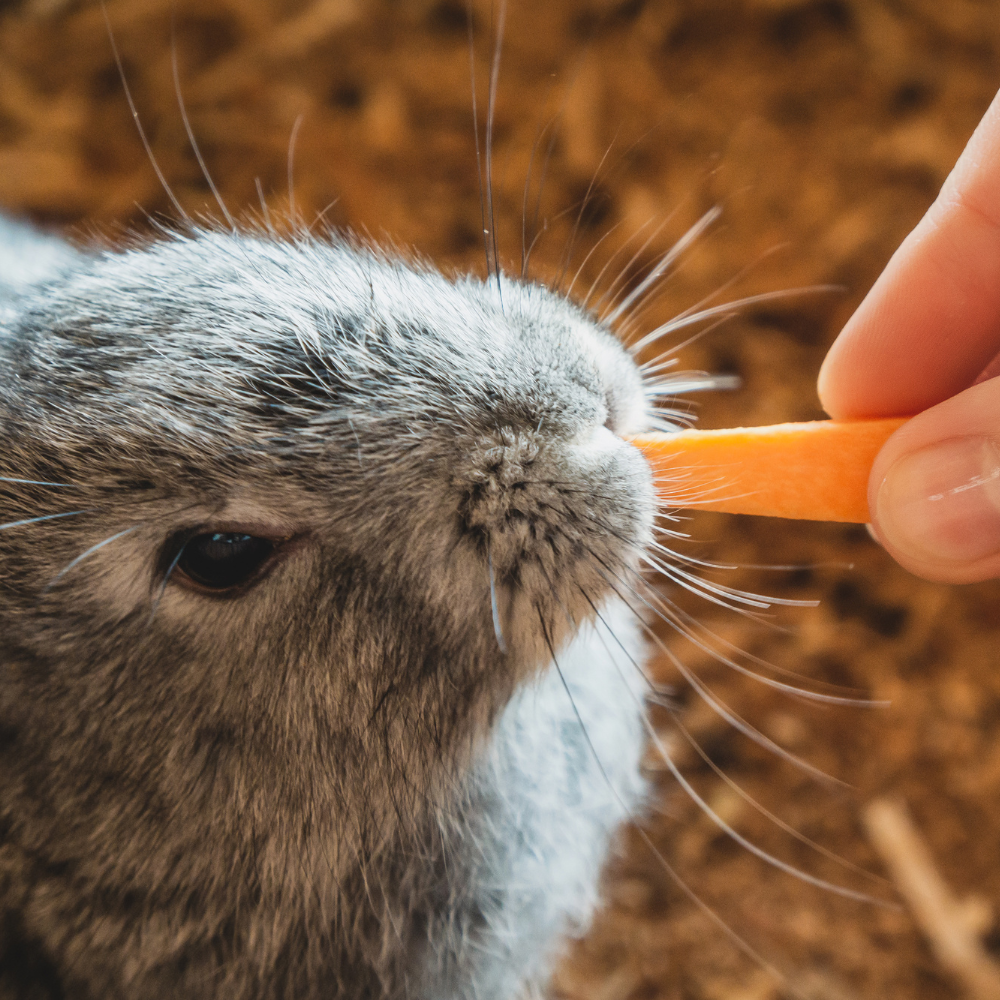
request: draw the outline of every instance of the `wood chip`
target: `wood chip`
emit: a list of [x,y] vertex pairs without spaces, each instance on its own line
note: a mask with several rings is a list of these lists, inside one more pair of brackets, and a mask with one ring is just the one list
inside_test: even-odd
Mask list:
[[862,815],[869,837],[892,874],[900,893],[907,902],[914,918],[928,939],[939,963],[964,984],[968,996],[974,1000],[1000,1000],[1000,965],[987,954],[979,937],[983,927],[981,902],[975,899],[963,901],[954,896],[937,869],[928,847],[914,824],[904,803],[888,799],[877,799],[868,804]]

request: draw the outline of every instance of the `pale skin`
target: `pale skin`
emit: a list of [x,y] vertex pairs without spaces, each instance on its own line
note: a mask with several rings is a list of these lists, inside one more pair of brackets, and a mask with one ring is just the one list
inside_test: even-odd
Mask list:
[[826,411],[837,420],[912,415],[913,419],[891,437],[878,456],[868,486],[873,531],[891,556],[909,571],[936,582],[967,583],[1000,577],[1000,94],[994,100],[931,208],[899,248],[830,350],[819,374],[819,394]]

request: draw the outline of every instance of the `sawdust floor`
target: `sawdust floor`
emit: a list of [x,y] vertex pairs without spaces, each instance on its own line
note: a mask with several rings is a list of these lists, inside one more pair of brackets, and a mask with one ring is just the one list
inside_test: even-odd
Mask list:
[[[1000,82],[1000,7],[972,0],[707,0],[535,3],[511,0],[494,122],[494,201],[501,256],[509,269],[521,268],[523,217],[535,277],[603,291],[631,282],[711,205],[723,207],[723,218],[690,250],[640,323],[647,328],[736,280],[725,296],[828,283],[843,289],[754,308],[681,352],[685,365],[741,375],[742,390],[702,402],[701,419],[709,427],[819,416],[813,381],[826,348],[896,246],[926,208]],[[723,641],[773,665],[880,703],[863,707],[809,703],[742,676],[676,636],[668,646],[717,696],[807,767],[753,743],[711,710],[663,658],[656,667],[662,682],[677,685],[678,719],[713,763],[698,755],[663,708],[653,718],[687,779],[725,823],[805,876],[778,870],[720,831],[650,755],[660,791],[657,813],[630,835],[607,880],[608,905],[556,974],[553,992],[575,998],[946,998],[971,995],[967,969],[948,967],[905,901],[901,907],[885,860],[905,850],[898,833],[876,850],[872,801],[904,803],[932,867],[955,899],[932,906],[947,927],[962,927],[984,961],[1000,949],[992,908],[1000,899],[999,584],[951,588],[919,582],[893,565],[860,529],[701,515],[686,522],[691,553],[744,567],[713,575],[719,582],[783,598],[820,600],[816,609],[779,608],[762,623],[681,593],[677,603]],[[163,173],[186,211],[218,213],[184,133],[171,70],[172,37],[190,122],[222,196],[236,209],[288,212],[288,142],[299,120],[293,161],[296,209],[415,248],[444,267],[483,269],[479,194],[471,139],[467,35],[462,2],[107,0],[108,12],[140,115]],[[147,213],[172,213],[131,121],[99,6],[70,0],[8,0],[0,6],[0,204],[88,237],[148,228]],[[489,73],[489,3],[475,3],[481,115]],[[750,805],[730,782],[822,849],[809,848]],[[855,900],[809,882],[818,878],[882,901]],[[785,571],[747,568],[764,563],[805,567]],[[758,955],[748,957],[720,925]]]

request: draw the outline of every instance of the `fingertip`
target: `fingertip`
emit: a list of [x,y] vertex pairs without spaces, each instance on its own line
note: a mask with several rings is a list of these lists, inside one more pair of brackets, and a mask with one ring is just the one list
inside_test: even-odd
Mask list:
[[817,391],[820,403],[825,412],[835,419],[838,415],[838,401],[836,389],[836,365],[835,352],[839,341],[835,341],[823,361],[817,379]]
[[828,402],[829,398],[829,384],[828,363],[829,353],[821,365],[817,378],[817,392],[820,403],[826,413],[832,415]]
[[976,386],[915,417],[888,441],[875,463],[869,487],[869,504],[875,536],[897,562],[912,572],[927,579],[955,583],[982,581],[1000,575],[1000,382]]
[[834,419],[848,419],[856,415],[851,412],[850,397],[857,392],[859,374],[864,375],[864,358],[860,371],[855,360],[858,324],[864,320],[867,308],[867,297],[847,322],[831,345],[821,365],[817,379],[817,391],[822,408]]
[[817,379],[817,391],[823,410],[836,420],[875,418],[895,414],[891,411],[884,413],[877,390],[868,385],[866,357],[858,355],[857,323],[853,317],[844,328],[831,346],[821,366]]

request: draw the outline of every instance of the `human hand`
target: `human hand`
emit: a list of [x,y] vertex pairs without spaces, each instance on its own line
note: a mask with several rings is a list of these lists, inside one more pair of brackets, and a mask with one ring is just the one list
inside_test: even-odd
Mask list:
[[916,415],[886,443],[875,462],[869,483],[869,505],[875,534],[893,558],[909,570],[928,579],[957,583],[1000,577],[1000,97],[998,93],[931,208],[898,250],[830,349],[819,374],[819,395],[825,409],[836,420]]

